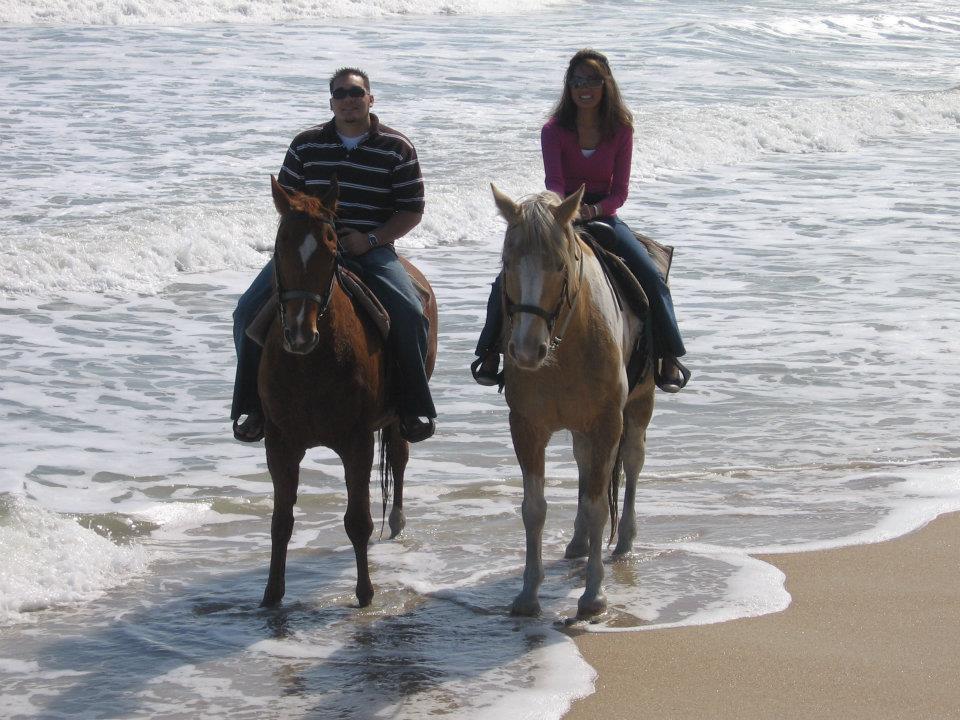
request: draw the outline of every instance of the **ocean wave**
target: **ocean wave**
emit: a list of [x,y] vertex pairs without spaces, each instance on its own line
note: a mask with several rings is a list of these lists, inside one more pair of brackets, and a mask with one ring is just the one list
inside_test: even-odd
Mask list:
[[866,40],[913,37],[931,35],[960,34],[960,18],[955,15],[928,14],[923,12],[912,14],[881,13],[872,14],[852,13],[787,17],[769,20],[743,19],[721,23],[723,27],[760,35],[768,35],[778,38],[803,38],[808,41],[817,38],[834,41],[839,39]]
[[667,107],[645,112],[639,119],[634,151],[635,180],[663,172],[696,171],[712,166],[746,163],[773,154],[804,154],[852,151],[868,143],[893,137],[956,131],[960,126],[960,86],[941,91],[886,93],[822,100],[785,100],[754,106],[720,104],[694,107]]
[[31,3],[20,0],[3,0],[0,4],[0,24],[21,25],[149,25],[175,26],[210,23],[267,23],[334,18],[371,18],[413,15],[489,15],[534,12],[545,7],[562,4],[564,0],[211,0],[188,3],[171,0],[39,0]]
[[[103,212],[85,217],[90,208],[83,204],[56,211],[56,222],[32,223],[18,227],[15,233],[0,233],[0,292],[15,296],[73,291],[158,293],[183,274],[261,268],[274,242],[276,215],[265,193],[246,202],[210,204],[208,199],[185,195],[177,201],[185,204],[149,209],[132,208],[120,213]],[[810,155],[820,153],[856,153],[859,148],[897,138],[956,132],[960,125],[960,87],[942,91],[885,93],[829,99],[779,100],[761,104],[653,105],[637,118],[633,164],[632,191],[639,196],[651,178],[681,175],[724,166],[746,165],[774,155]],[[502,232],[489,195],[489,167],[466,169],[466,182],[454,187],[440,183],[428,187],[428,210],[421,225],[399,244],[404,248],[484,245]],[[539,159],[526,147],[517,151],[529,160],[514,165],[507,175],[494,178],[499,186],[513,193],[534,191],[542,181]],[[51,210],[29,209],[29,197],[23,196],[19,211],[40,214]],[[442,169],[424,168],[431,175],[442,176]]]
[[57,606],[82,604],[97,598],[107,590],[126,582],[144,570],[147,564],[146,554],[139,545],[119,546],[92,530],[82,526],[71,517],[59,515],[19,496],[7,496],[0,504],[0,547],[5,548],[0,564],[0,625],[14,623],[27,619],[26,613]]

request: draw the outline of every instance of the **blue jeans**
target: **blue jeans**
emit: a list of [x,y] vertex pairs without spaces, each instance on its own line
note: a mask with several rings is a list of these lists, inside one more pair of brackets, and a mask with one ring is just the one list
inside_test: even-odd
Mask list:
[[[614,215],[600,220],[614,230],[615,246],[609,249],[621,258],[636,277],[648,298],[652,323],[653,349],[655,357],[682,357],[686,352],[679,331],[672,302],[670,291],[644,246],[625,223]],[[492,284],[487,306],[487,316],[475,352],[482,357],[492,350],[500,352],[499,341],[502,328],[502,306],[501,275]]]
[[[357,273],[381,302],[391,318],[391,326],[387,343],[392,357],[399,369],[399,381],[396,386],[398,411],[402,415],[435,418],[436,412],[429,389],[425,366],[428,343],[429,322],[423,313],[419,294],[392,246],[381,246],[359,256],[342,257],[341,262],[347,267]],[[257,384],[258,372],[262,349],[245,335],[245,330],[272,293],[273,260],[258,275],[248,290],[241,295],[234,313],[234,337],[237,354],[237,367],[231,416],[234,420],[245,414],[262,411]]]

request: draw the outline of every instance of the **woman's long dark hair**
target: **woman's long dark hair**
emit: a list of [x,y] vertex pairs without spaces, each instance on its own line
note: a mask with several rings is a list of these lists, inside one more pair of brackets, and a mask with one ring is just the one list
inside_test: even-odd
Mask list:
[[573,100],[569,83],[577,66],[583,63],[604,80],[604,90],[599,108],[600,118],[600,127],[602,139],[608,139],[614,136],[621,126],[633,128],[633,116],[624,102],[605,55],[592,49],[581,49],[570,59],[565,75],[562,96],[550,115],[562,126],[569,130],[576,130],[577,108]]

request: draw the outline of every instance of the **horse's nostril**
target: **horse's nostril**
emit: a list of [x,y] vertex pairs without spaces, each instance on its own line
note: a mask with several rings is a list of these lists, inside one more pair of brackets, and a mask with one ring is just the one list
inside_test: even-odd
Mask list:
[[548,351],[547,345],[544,343],[539,346],[538,353],[538,357],[541,362],[547,356],[547,349]]

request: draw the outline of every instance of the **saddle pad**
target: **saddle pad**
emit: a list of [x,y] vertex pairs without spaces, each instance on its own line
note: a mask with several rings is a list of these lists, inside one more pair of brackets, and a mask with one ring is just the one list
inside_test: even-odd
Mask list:
[[390,325],[390,319],[386,310],[370,289],[362,282],[358,276],[348,269],[341,266],[339,277],[342,286],[352,298],[357,309],[364,312],[376,325],[385,341],[388,337]]

